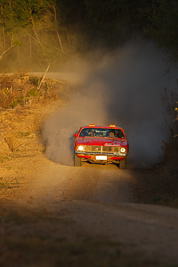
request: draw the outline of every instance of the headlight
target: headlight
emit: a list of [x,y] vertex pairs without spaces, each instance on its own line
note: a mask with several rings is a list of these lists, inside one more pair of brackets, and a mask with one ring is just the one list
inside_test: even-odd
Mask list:
[[126,152],[126,148],[122,147],[121,147],[120,151],[121,153],[125,153]]
[[77,149],[77,150],[82,151],[84,150],[84,147],[81,145],[79,145]]

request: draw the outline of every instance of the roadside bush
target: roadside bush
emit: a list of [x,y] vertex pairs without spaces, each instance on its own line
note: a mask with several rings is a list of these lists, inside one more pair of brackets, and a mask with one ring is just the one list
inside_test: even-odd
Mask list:
[[[164,152],[165,156],[165,162],[169,163],[174,170],[174,166],[177,170],[178,162],[178,113],[177,115],[178,109],[177,105],[178,103],[178,93],[171,91],[169,94],[167,89],[165,87],[164,93],[162,96],[162,101],[166,110],[165,117],[165,121],[164,130],[167,131],[167,141],[163,140],[163,143],[162,148]],[[177,86],[178,88],[178,83]]]
[[13,134],[11,133],[10,133],[4,137],[4,140],[7,144],[11,152],[15,152],[17,148],[17,145],[16,140]]
[[24,73],[19,73],[12,75],[4,75],[0,76],[0,109],[13,109],[18,105],[23,106],[30,105],[34,100],[40,102],[41,98],[46,99],[52,98],[53,99],[57,99],[58,95],[55,91],[51,89],[51,86],[52,82],[46,82],[46,81],[41,85],[40,89],[38,88],[39,82],[39,78],[37,77],[30,77],[26,74],[23,72]]
[[39,83],[39,81],[38,77],[29,77],[29,81],[31,84],[36,86],[37,87]]
[[[177,111],[177,115],[175,121],[178,121],[178,102],[176,100],[177,107],[174,109]],[[178,136],[178,133],[175,135]]]

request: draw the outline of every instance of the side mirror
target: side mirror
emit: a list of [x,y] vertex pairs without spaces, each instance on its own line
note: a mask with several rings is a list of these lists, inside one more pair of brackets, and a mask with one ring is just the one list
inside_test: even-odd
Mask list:
[[77,137],[77,134],[75,132],[74,136]]

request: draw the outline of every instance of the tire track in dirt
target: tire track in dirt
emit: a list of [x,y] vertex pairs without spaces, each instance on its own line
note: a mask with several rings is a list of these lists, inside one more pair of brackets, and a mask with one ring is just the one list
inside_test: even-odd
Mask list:
[[42,202],[46,205],[50,205],[54,202],[62,201],[67,200],[74,200],[76,199],[92,201],[115,202],[135,202],[131,193],[131,185],[132,177],[128,170],[119,170],[117,166],[111,165],[94,165],[84,164],[84,166],[79,168],[67,166],[60,165],[55,163],[49,162],[49,166],[45,167],[42,173],[38,174],[37,179],[29,189],[27,194],[28,202],[31,198],[31,202],[35,202],[37,203]]
[[177,210],[164,207],[160,207],[152,205],[136,204],[136,200],[133,194],[133,190],[132,186],[134,182],[133,172],[129,170],[120,170],[114,165],[95,165],[85,164],[81,167],[62,166],[62,165],[47,161],[43,170],[37,174],[36,180],[29,189],[23,203],[32,209],[44,210],[47,215],[57,218],[62,215],[68,225],[59,226],[60,230],[68,236],[70,231],[66,228],[69,224],[77,240],[79,235],[88,238],[95,237],[121,243],[121,248],[123,255],[142,263],[140,266],[146,266],[150,267],[157,266],[176,266],[178,263],[177,251],[178,241],[177,237],[178,233],[178,229],[177,224],[178,214]]

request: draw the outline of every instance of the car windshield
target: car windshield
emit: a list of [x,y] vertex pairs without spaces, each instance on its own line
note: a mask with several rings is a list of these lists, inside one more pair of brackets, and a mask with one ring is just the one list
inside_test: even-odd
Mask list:
[[119,138],[125,138],[123,133],[121,129],[116,129],[100,128],[83,128],[80,133],[79,136],[80,137],[102,137]]

